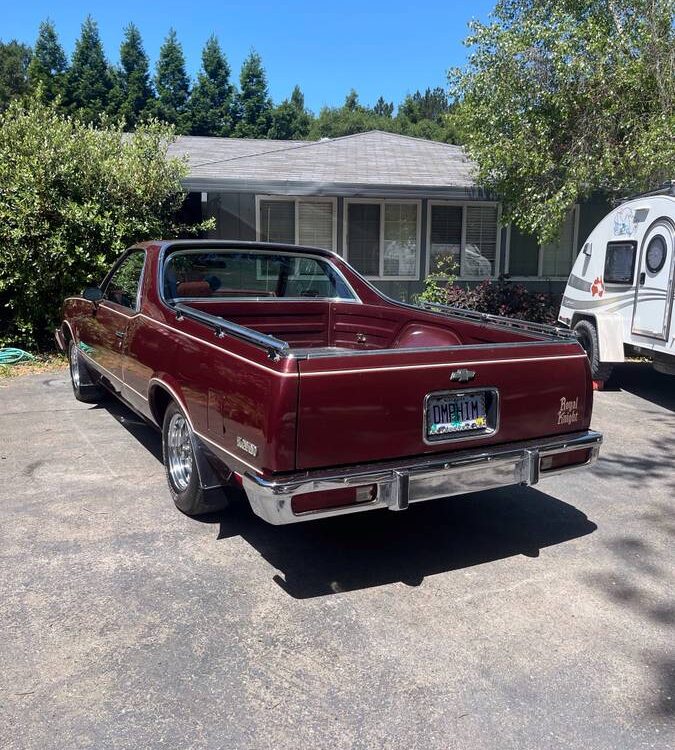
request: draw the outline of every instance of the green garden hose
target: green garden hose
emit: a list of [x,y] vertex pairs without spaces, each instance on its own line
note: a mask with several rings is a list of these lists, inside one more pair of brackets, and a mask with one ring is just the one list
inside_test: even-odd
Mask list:
[[0,365],[11,365],[35,359],[35,357],[29,353],[21,349],[9,347],[7,348],[0,348]]

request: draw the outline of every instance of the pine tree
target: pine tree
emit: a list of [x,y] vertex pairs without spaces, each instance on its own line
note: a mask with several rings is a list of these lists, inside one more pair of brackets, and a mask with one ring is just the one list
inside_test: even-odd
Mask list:
[[97,25],[91,16],[87,16],[82,26],[81,34],[76,43],[69,70],[67,74],[65,87],[68,109],[86,122],[95,122],[108,110],[113,86],[113,76],[109,65],[106,60]]
[[65,76],[67,69],[67,59],[64,51],[60,43],[53,23],[48,19],[40,23],[39,31],[28,70],[30,87],[34,92],[40,85],[43,101],[51,101],[64,94]]
[[124,30],[124,39],[120,48],[120,67],[116,73],[115,92],[113,96],[116,113],[124,118],[126,126],[130,129],[134,129],[139,122],[153,110],[154,106],[155,95],[150,78],[148,57],[144,50],[139,29],[131,22]]
[[300,140],[307,139],[312,122],[311,114],[305,109],[304,96],[300,89],[296,84],[289,100],[285,100],[272,110],[272,123],[267,137],[284,140]]
[[354,112],[362,108],[359,102],[358,94],[355,89],[352,88],[345,98],[344,108],[350,112]]
[[234,88],[230,81],[230,68],[216,37],[212,35],[207,41],[202,52],[202,67],[190,97],[189,106],[190,133],[195,135],[214,136],[227,136],[231,134],[234,124]]
[[393,102],[386,102],[384,98],[380,96],[377,101],[373,108],[373,112],[378,116],[389,118],[391,118],[393,114],[394,106]]
[[4,110],[12,99],[27,92],[28,88],[28,78],[27,71],[32,52],[29,47],[15,40],[6,43],[0,42],[0,111]]
[[178,42],[175,30],[171,28],[160,50],[155,79],[155,83],[158,95],[157,106],[157,114],[159,118],[176,126],[177,132],[184,133],[188,131],[188,106],[190,90],[190,82],[186,70],[182,45]]
[[272,102],[269,95],[267,81],[261,58],[256,52],[252,52],[243,64],[240,76],[239,114],[241,118],[235,129],[235,135],[239,137],[258,138],[267,138],[271,123]]

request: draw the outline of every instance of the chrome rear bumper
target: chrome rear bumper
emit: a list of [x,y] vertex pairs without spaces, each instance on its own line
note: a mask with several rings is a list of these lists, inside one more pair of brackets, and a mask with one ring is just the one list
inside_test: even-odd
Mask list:
[[[348,467],[342,469],[299,473],[269,480],[248,474],[243,477],[243,485],[254,512],[269,523],[279,525],[382,508],[399,511],[407,508],[412,503],[514,485],[535,485],[540,478],[594,463],[598,456],[603,435],[590,430],[565,436],[417,458],[412,460]],[[377,483],[377,498],[366,503],[295,514],[291,506],[292,495]],[[589,447],[588,459],[585,463],[546,472],[541,471],[541,458]]]

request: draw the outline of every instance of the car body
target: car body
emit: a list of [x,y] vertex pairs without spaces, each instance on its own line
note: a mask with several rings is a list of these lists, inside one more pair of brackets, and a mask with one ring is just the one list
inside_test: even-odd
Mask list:
[[570,331],[433,305],[411,306],[386,298],[336,254],[326,250],[285,245],[208,240],[144,242],[126,251],[100,286],[63,302],[63,321],[56,334],[60,347],[69,351],[75,395],[83,400],[97,400],[105,387],[162,430],[164,458],[170,490],[178,507],[189,513],[205,512],[240,487],[259,516],[275,525],[378,508],[402,510],[414,502],[502,486],[535,484],[541,475],[593,463],[603,438],[591,429],[592,385],[587,357]]

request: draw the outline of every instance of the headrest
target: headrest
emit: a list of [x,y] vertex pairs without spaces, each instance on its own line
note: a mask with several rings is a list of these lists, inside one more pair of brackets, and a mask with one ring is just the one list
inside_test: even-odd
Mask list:
[[187,281],[177,284],[177,297],[204,297],[211,296],[211,287],[207,281]]

